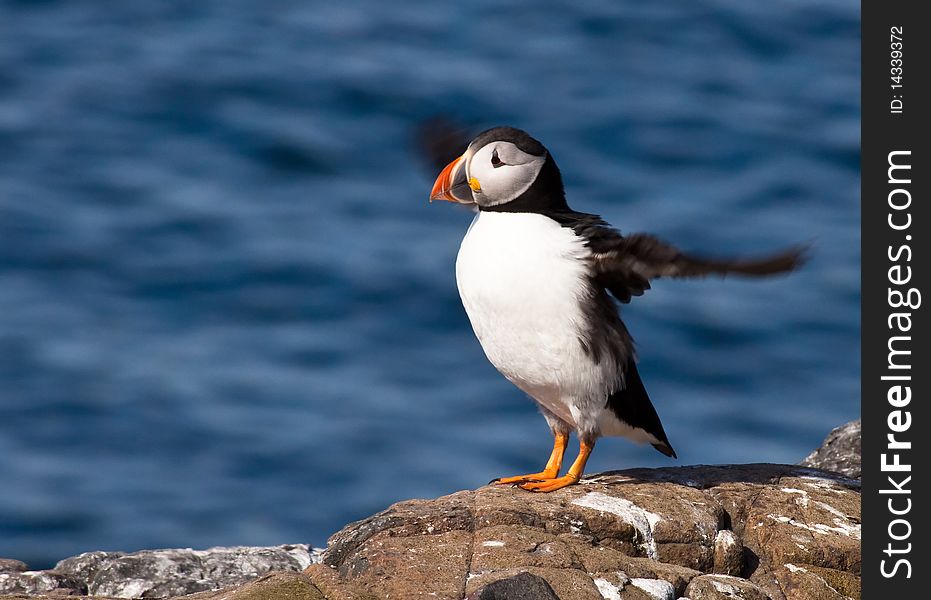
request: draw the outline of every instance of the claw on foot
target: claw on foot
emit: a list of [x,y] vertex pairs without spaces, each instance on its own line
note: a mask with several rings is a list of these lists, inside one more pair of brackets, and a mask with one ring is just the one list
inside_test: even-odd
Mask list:
[[527,482],[536,482],[553,479],[558,475],[558,471],[550,472],[544,471],[538,473],[493,479],[490,483],[501,484],[499,485],[526,483]]
[[580,477],[575,475],[567,474],[567,475],[549,480],[523,483],[519,487],[522,489],[534,492],[550,492],[567,487],[574,484],[578,483]]

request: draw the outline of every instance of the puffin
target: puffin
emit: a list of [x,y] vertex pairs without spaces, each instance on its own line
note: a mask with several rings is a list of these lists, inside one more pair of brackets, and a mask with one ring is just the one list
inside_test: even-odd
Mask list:
[[[688,254],[649,233],[622,234],[597,215],[575,211],[568,205],[559,167],[546,147],[523,130],[501,125],[477,134],[462,154],[441,170],[430,192],[430,201],[441,200],[470,206],[477,212],[461,243],[455,265],[458,290],[472,328],[488,360],[508,380],[536,402],[554,437],[553,449],[541,472],[495,479],[490,483],[511,484],[532,492],[551,492],[578,483],[597,440],[604,436],[621,436],[652,447],[669,458],[677,457],[638,371],[633,338],[620,316],[618,303],[625,304],[650,289],[653,279],[736,275],[763,277],[791,271],[804,263],[806,247],[796,246],[756,259],[712,258]],[[559,475],[572,431],[579,440],[579,454],[564,475]]]

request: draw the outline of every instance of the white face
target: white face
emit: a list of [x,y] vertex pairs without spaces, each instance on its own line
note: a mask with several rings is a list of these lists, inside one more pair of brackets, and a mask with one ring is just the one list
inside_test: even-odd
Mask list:
[[466,176],[472,189],[473,200],[480,206],[493,206],[503,204],[514,200],[527,190],[536,179],[545,161],[545,156],[536,156],[523,152],[513,143],[502,141],[493,141],[480,148],[469,157],[466,164]]

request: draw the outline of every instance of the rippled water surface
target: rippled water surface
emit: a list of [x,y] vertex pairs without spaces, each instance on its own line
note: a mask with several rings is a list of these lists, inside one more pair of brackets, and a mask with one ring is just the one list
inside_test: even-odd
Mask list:
[[457,298],[453,266],[458,244],[472,217],[468,210],[425,203],[433,178],[411,141],[418,122],[442,112],[479,127],[508,123],[527,129],[549,146],[563,171],[571,204],[577,209],[599,213],[624,231],[648,230],[689,249],[722,254],[760,252],[793,242],[814,241],[814,260],[799,273],[767,281],[664,281],[624,310],[639,347],[641,371],[681,461],[618,439],[599,443],[590,470],[673,464],[800,460],[835,426],[859,413],[859,8],[857,3],[697,1],[644,2],[365,2],[98,2],[0,1],[0,552],[40,567],[85,550],[298,542],[320,545],[341,525],[409,497],[433,497],[541,466],[550,449],[549,432],[534,406],[487,364]]

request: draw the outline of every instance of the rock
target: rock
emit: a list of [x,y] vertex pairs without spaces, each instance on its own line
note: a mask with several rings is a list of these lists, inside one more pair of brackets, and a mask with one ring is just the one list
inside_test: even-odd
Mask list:
[[5,573],[22,572],[28,570],[28,565],[22,561],[11,559],[0,558],[0,573]]
[[486,585],[469,595],[467,600],[560,600],[551,586],[543,578],[528,572],[523,572],[514,576],[498,580]]
[[19,595],[80,595],[88,593],[86,586],[80,579],[70,575],[53,571],[25,571],[17,572],[0,573],[0,594]]
[[861,421],[857,419],[831,431],[820,447],[814,451],[800,463],[801,465],[840,473],[858,480],[861,476]]
[[[385,598],[460,598],[483,593],[492,583],[528,573],[545,581],[559,598],[669,598],[684,594],[695,600],[721,597],[728,585],[748,599],[769,597],[790,600],[806,598],[816,584],[842,594],[860,580],[859,482],[829,473],[788,465],[734,465],[632,470],[594,475],[575,486],[549,494],[533,494],[508,486],[488,486],[435,499],[401,502],[370,518],[351,524],[331,537],[323,559],[335,587],[350,585]],[[807,569],[792,571],[787,565]]]
[[[693,579],[686,590],[686,595],[692,600],[770,600],[769,596],[760,588],[746,579],[724,575],[704,575]],[[807,595],[795,597],[808,599]]]
[[[337,600],[337,598],[326,596],[316,585],[312,579],[303,573],[285,572],[275,572],[267,575],[234,589],[225,589],[217,591],[202,592],[189,596],[184,600]],[[364,600],[361,596],[357,600]]]
[[125,598],[167,598],[244,583],[273,571],[299,571],[307,567],[314,559],[309,546],[297,544],[272,547],[219,547],[201,551],[186,549],[144,551],[127,554],[119,552],[91,552],[63,560],[56,565],[55,571],[68,575],[84,583],[89,594]]
[[860,598],[860,579],[847,572],[809,565],[800,565],[786,564],[777,575],[783,590],[787,597],[807,598],[811,600],[845,600],[849,598]]
[[737,576],[741,575],[744,567],[744,549],[732,531],[728,530],[722,530],[717,533],[714,541],[713,572],[719,574]]
[[[681,595],[692,578],[702,574],[700,571],[643,558],[629,557],[617,552],[602,549],[602,551],[588,556],[583,564],[586,571],[593,574],[593,577],[610,580],[612,575],[620,575],[620,583],[622,588],[630,578],[645,580],[658,579],[668,582],[673,588],[677,596]],[[615,571],[619,565],[621,570]],[[594,555],[596,560],[592,560]]]

